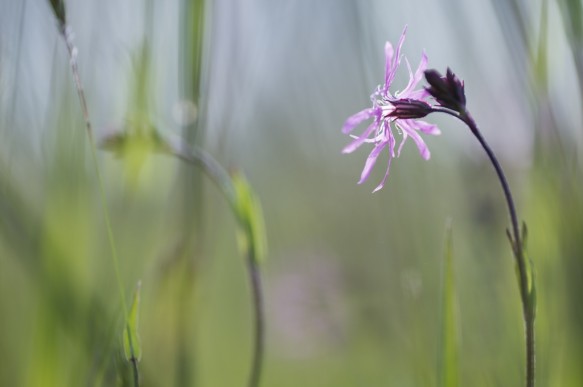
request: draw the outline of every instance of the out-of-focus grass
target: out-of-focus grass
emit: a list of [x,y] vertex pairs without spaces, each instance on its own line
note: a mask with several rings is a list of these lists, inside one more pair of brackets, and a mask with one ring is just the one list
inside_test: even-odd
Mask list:
[[458,324],[456,320],[457,310],[454,265],[453,228],[451,220],[448,220],[446,227],[444,256],[442,274],[442,281],[441,334],[438,353],[438,364],[439,386],[444,386],[454,387],[458,385],[458,346],[457,342],[458,334]]
[[[367,104],[368,80],[375,83],[381,78],[368,67],[382,70],[382,42],[376,48],[374,23],[365,9],[344,3],[313,6],[308,14],[301,2],[285,7],[254,4],[247,12],[226,1],[205,10],[210,28],[202,81],[176,76],[172,84],[189,84],[183,94],[156,81],[175,70],[161,61],[177,52],[155,41],[170,29],[160,27],[151,39],[153,60],[148,115],[158,129],[178,132],[246,171],[262,201],[272,255],[265,265],[268,333],[264,386],[437,386],[436,355],[439,351],[443,219],[452,216],[456,227],[456,292],[459,298],[459,386],[520,385],[523,371],[523,344],[519,296],[504,230],[507,220],[497,181],[474,143],[452,140],[463,129],[447,120],[439,120],[444,136],[429,139],[433,161],[423,162],[410,145],[393,165],[389,182],[382,192],[370,196],[372,185],[355,186],[366,152],[342,157],[339,152],[345,140],[338,132],[344,118]],[[93,174],[86,152],[86,139],[64,52],[39,6],[26,1],[23,34],[18,36],[21,7],[7,6],[1,14],[5,45],[0,48],[1,113],[0,205],[0,386],[114,385],[128,375],[121,342],[122,316]],[[166,156],[148,155],[132,187],[121,162],[103,151],[100,155],[127,294],[141,278],[140,334],[143,352],[140,370],[144,386],[237,386],[246,381],[252,340],[248,283],[233,235],[236,226],[219,191]],[[538,283],[537,346],[538,385],[577,386],[582,385],[583,313],[579,298],[583,268],[583,192],[579,129],[558,113],[566,111],[552,89],[538,86],[557,77],[557,61],[533,70],[538,18],[533,6],[512,8],[522,16],[512,19],[512,12],[489,27],[507,37],[512,46],[526,45],[506,68],[520,78],[536,74],[520,93],[532,103],[523,120],[532,122],[533,150],[527,160],[503,159],[523,217],[529,225],[529,252],[536,266]],[[144,41],[130,38],[138,22],[117,5],[105,3],[97,7],[104,20],[93,20],[72,3],[71,17],[78,35],[79,59],[96,127],[119,124],[125,112],[127,89],[135,69],[126,62]],[[424,47],[438,56],[427,31],[414,33],[423,14],[408,14],[395,4],[397,33],[410,18],[410,47]],[[453,55],[449,66],[475,79],[465,87],[478,99],[493,93],[467,66],[501,53],[489,51],[466,62]],[[200,83],[204,92],[198,105],[201,122],[174,126],[170,109],[179,98],[196,101]],[[32,41],[40,32],[53,38],[49,56]],[[498,127],[483,127],[486,137],[516,132],[504,121]],[[180,20],[177,13],[169,18],[157,4],[153,24]],[[468,52],[454,38],[443,43],[450,52]],[[487,34],[469,21],[467,40]],[[104,85],[102,70],[106,75],[124,73],[122,81]],[[548,33],[560,36],[562,25],[552,18]],[[546,57],[562,55],[556,45],[548,44]],[[358,57],[363,43],[376,57]],[[119,71],[100,65],[112,56]],[[289,83],[279,86],[278,65]],[[187,66],[197,73],[198,59],[192,57]],[[512,25],[527,34],[512,37]],[[471,6],[460,13],[472,21]],[[491,111],[477,110],[487,123]],[[185,2],[195,14],[199,4]],[[479,74],[491,82],[496,75]],[[178,46],[190,47],[191,37]],[[134,27],[122,30],[120,21]],[[519,18],[532,23],[521,27]]]

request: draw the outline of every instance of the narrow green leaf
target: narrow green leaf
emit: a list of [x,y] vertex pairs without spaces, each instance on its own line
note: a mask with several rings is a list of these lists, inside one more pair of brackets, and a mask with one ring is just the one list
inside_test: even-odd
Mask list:
[[131,308],[124,328],[123,341],[124,353],[127,360],[139,362],[141,358],[141,351],[140,340],[138,332],[139,308],[141,284],[141,281],[138,281],[135,292]]
[[528,305],[531,310],[532,315],[536,316],[536,311],[537,298],[535,282],[536,284],[536,273],[534,265],[528,254],[527,246],[528,238],[528,231],[527,226],[525,222],[523,222],[522,227],[522,249],[525,260],[526,267],[527,269],[529,305]]
[[576,43],[581,41],[583,33],[583,17],[581,10],[582,6],[580,0],[561,0],[558,2],[562,13],[564,25],[567,35],[572,42]]
[[235,192],[234,202],[233,204],[239,224],[238,238],[240,247],[244,253],[249,253],[252,259],[260,263],[265,257],[267,248],[263,216],[260,203],[246,179],[242,174],[237,172],[232,174],[232,181]]
[[439,355],[439,385],[443,387],[453,387],[458,385],[458,364],[457,341],[456,306],[455,283],[455,278],[453,260],[453,230],[451,220],[448,220],[446,226],[445,245],[445,249],[442,274],[442,298],[441,321],[441,333]]
[[516,247],[514,240],[510,231],[507,227],[506,229],[506,234],[512,249],[513,253],[516,257],[517,254]]
[[527,227],[525,221],[522,224],[522,232],[521,236],[522,242],[521,249],[522,247],[522,252],[524,256],[527,274],[527,286],[529,295],[532,295],[534,288],[534,275],[532,261],[529,259],[527,249],[528,232]]
[[539,88],[539,92],[544,91],[544,93],[548,93],[548,74],[549,76],[548,65],[549,50],[548,47],[548,25],[549,13],[548,0],[541,1],[539,28],[538,27],[539,34],[536,55],[533,60],[533,74],[535,85]]
[[50,0],[50,4],[56,17],[61,25],[64,26],[66,23],[66,15],[64,1],[62,0]]

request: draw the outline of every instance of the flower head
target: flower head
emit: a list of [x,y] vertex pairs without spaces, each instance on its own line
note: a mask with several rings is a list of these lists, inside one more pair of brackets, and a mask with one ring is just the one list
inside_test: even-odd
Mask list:
[[[430,159],[430,153],[419,132],[434,135],[441,134],[437,126],[418,120],[431,112],[431,107],[426,101],[429,96],[429,92],[423,88],[416,89],[417,85],[422,78],[427,65],[427,56],[423,53],[417,70],[413,73],[407,60],[405,59],[409,72],[410,79],[406,87],[401,91],[393,94],[389,90],[401,61],[400,51],[404,41],[407,27],[405,27],[395,50],[390,42],[386,42],[385,47],[386,64],[384,85],[378,87],[376,91],[371,95],[372,107],[363,110],[349,117],[345,123],[342,130],[344,134],[349,134],[361,123],[369,119],[373,120],[360,136],[350,135],[354,140],[343,149],[342,153],[351,153],[365,143],[373,143],[373,148],[366,161],[358,184],[362,183],[369,177],[377,159],[384,149],[387,149],[389,156],[385,176],[373,192],[380,190],[384,185],[388,176],[392,158],[398,157],[407,138],[411,137],[417,146],[421,156],[425,159]],[[403,137],[395,152],[396,140],[393,131],[394,127]]]

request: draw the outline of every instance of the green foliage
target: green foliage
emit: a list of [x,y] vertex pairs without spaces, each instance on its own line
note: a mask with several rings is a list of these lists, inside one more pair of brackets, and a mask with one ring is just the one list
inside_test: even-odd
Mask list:
[[130,86],[132,92],[129,101],[125,120],[122,126],[116,127],[100,140],[100,148],[113,152],[121,160],[129,180],[135,187],[146,162],[155,154],[171,152],[171,148],[151,121],[150,112],[150,100],[152,96],[150,92],[151,72],[151,60],[149,47],[145,41],[135,55],[132,57],[135,73]]
[[583,6],[580,0],[558,0],[559,5],[561,9],[569,38],[574,42],[579,43],[583,40]]
[[232,174],[232,181],[235,191],[234,204],[234,210],[238,220],[239,228],[238,238],[240,250],[244,256],[248,256],[255,261],[259,263],[263,261],[266,255],[266,250],[267,246],[262,211],[260,203],[248,182],[241,173],[236,172]]
[[123,343],[124,353],[127,361],[134,362],[139,362],[142,355],[141,342],[138,330],[139,312],[141,282],[138,282],[134,295],[133,300],[125,325],[123,336]]
[[[170,149],[158,131],[198,133],[185,137],[189,145],[208,146],[218,159],[235,162],[253,175],[253,188],[240,173],[223,176],[236,217],[241,251],[250,259],[261,261],[266,249],[263,214],[269,227],[270,260],[265,266],[269,339],[263,386],[297,387],[410,386],[519,386],[522,360],[521,319],[510,252],[501,232],[507,224],[496,182],[489,179],[489,167],[471,157],[472,149],[453,150],[458,131],[450,127],[432,143],[432,162],[419,167],[416,155],[403,155],[384,193],[374,196],[352,182],[361,168],[339,157],[339,124],[356,104],[363,79],[377,79],[363,68],[371,66],[370,28],[393,28],[391,23],[373,25],[364,6],[340,4],[328,19],[318,19],[317,5],[303,15],[301,6],[257,5],[262,34],[250,35],[248,13],[185,0],[173,18],[153,5],[150,41],[139,39],[140,7],[127,18],[103,1],[65,13],[64,1],[50,0],[43,16],[27,1],[17,1],[1,13],[0,121],[0,386],[131,386],[131,358],[140,359],[140,375],[145,387],[234,386],[244,381],[249,368],[251,309],[242,265],[234,264],[233,222],[221,194],[202,177],[193,180],[193,167],[188,164],[180,174],[177,160],[155,156]],[[580,129],[571,118],[578,96],[553,84],[551,96],[541,84],[577,75],[562,59],[569,42],[575,58],[581,57],[581,1],[559,0],[565,31],[557,31],[558,19],[543,20],[555,4],[534,13],[524,1],[492,1],[501,20],[471,24],[476,4],[450,0],[444,3],[452,12],[444,24],[455,28],[465,22],[468,32],[444,41],[459,69],[465,69],[472,102],[485,115],[494,114],[536,124],[525,134],[508,125],[483,127],[488,136],[503,133],[495,148],[529,142],[534,132],[536,149],[518,162],[503,153],[520,212],[529,225],[528,255],[536,265],[537,295],[530,285],[531,303],[537,303],[537,386],[583,386],[583,308],[579,298],[583,290],[583,200]],[[98,157],[119,251],[122,283],[129,287],[140,277],[149,285],[136,292],[126,317],[120,307],[95,177],[64,48],[53,44],[55,17],[61,25],[69,21],[76,27],[80,69],[98,140],[101,125],[118,125],[104,145],[121,159],[100,151]],[[521,91],[524,100],[511,100],[514,84],[480,88],[469,80],[482,76],[494,81],[504,70],[514,79],[532,72],[537,88]],[[186,99],[200,112],[194,128],[177,127],[170,117],[175,101]],[[179,60],[164,57],[176,43],[166,44],[165,17],[180,28]],[[435,253],[444,216],[456,217],[455,258],[451,230],[446,233],[446,253]],[[137,184],[129,196],[122,171],[137,177],[147,163],[153,185]],[[503,45],[510,43],[508,52],[517,54],[516,43],[539,48],[536,57],[520,57],[509,67]],[[535,108],[499,112],[495,109],[526,105],[532,92],[539,93]],[[498,21],[527,32],[525,41],[499,29]],[[232,59],[231,63],[203,63],[204,46],[214,57]],[[334,55],[324,57],[326,34],[334,33]],[[484,35],[502,37],[500,46],[477,44]],[[290,81],[285,87],[269,84],[282,71]],[[259,72],[267,53],[274,53],[268,74]],[[270,36],[282,46],[261,46],[260,36]],[[290,22],[278,25],[269,17],[279,12]],[[219,87],[207,96],[205,88],[218,80]],[[314,24],[318,29],[313,42],[306,33]],[[542,107],[559,116],[553,124]],[[205,24],[217,35],[202,37]],[[427,49],[434,44],[418,32]],[[11,26],[25,31],[21,40]],[[215,131],[204,141],[207,125]],[[224,11],[234,22],[223,24]],[[261,187],[261,207],[254,190]],[[210,94],[213,110],[205,111]],[[120,323],[128,324],[120,338]]]
[[450,220],[446,226],[445,241],[445,246],[442,273],[441,330],[439,357],[439,385],[443,387],[454,387],[459,385],[458,380],[458,345],[457,340],[459,329],[456,321],[457,317],[456,309],[457,305],[454,266],[453,235],[453,228]]
[[66,14],[65,9],[64,0],[50,0],[50,3],[53,11],[57,19],[61,25],[65,25],[66,23]]

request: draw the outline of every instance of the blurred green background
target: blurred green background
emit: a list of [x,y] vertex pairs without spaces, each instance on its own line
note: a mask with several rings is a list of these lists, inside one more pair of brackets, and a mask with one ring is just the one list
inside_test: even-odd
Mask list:
[[[581,0],[495,0],[479,2],[456,0],[389,1],[309,0],[285,1],[250,0],[98,1],[66,1],[68,20],[75,33],[79,67],[98,141],[124,130],[145,133],[152,130],[203,147],[228,168],[242,168],[262,202],[270,251],[263,267],[268,330],[263,386],[441,386],[444,257],[447,219],[452,219],[455,335],[459,386],[521,386],[524,366],[521,311],[512,255],[504,233],[508,222],[502,192],[487,159],[467,129],[443,115],[428,118],[441,127],[442,136],[427,138],[432,160],[424,162],[411,142],[393,163],[389,182],[381,192],[370,194],[384,172],[384,158],[366,184],[356,184],[368,152],[363,149],[346,156],[339,152],[350,139],[339,132],[346,117],[369,105],[369,95],[384,78],[384,41],[396,42],[405,23],[410,27],[403,51],[415,67],[424,48],[431,66],[443,72],[448,65],[466,82],[468,106],[506,170],[521,216],[529,225],[529,253],[536,267],[538,291],[537,338],[537,386],[583,386],[583,168],[582,151],[583,33]],[[123,317],[90,150],[64,44],[47,0],[0,0],[0,386],[88,386],[131,385],[120,348]],[[140,365],[142,386],[244,386],[250,362],[252,335],[249,286],[244,263],[236,247],[235,222],[221,193],[201,173],[166,156],[148,152],[147,142],[135,141],[116,153],[100,151],[98,155],[120,258],[120,269],[128,302],[137,282],[141,279],[140,332],[143,356]],[[403,68],[396,81],[397,89],[406,86],[407,74]]]

